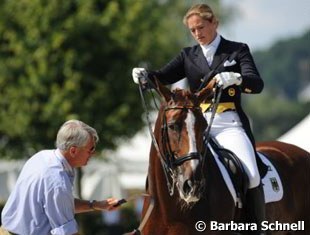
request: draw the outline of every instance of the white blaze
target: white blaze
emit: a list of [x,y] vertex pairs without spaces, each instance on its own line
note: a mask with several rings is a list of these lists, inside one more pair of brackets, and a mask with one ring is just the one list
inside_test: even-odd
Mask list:
[[[192,111],[190,109],[188,113],[188,114],[185,120],[187,130],[189,139],[189,153],[198,152],[196,146],[195,127],[195,117]],[[198,160],[196,159],[192,160],[191,161],[191,166],[193,170],[195,170],[198,164]]]

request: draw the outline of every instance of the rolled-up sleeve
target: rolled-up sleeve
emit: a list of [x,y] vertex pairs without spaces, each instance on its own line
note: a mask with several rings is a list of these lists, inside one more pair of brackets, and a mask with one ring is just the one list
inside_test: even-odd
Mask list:
[[62,225],[62,226],[52,229],[51,232],[52,235],[70,235],[74,234],[78,232],[77,229],[77,224],[75,220],[74,220],[67,222],[68,223]]
[[78,232],[78,226],[76,221],[74,218],[74,199],[71,191],[65,188],[61,187],[57,187],[50,190],[46,196],[46,201],[45,210],[51,226],[52,227],[51,234],[56,235],[70,235],[74,234]]

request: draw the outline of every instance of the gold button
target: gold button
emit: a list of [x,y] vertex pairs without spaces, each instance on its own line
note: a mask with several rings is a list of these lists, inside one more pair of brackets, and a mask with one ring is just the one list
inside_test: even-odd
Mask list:
[[235,96],[235,89],[233,88],[229,88],[228,93],[229,96]]

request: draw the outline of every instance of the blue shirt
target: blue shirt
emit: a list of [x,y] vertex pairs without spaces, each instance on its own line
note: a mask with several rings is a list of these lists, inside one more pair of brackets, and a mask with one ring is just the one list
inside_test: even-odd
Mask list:
[[25,164],[19,176],[16,184],[2,212],[2,226],[10,232],[21,235],[46,235],[50,234],[57,235],[70,235],[78,232],[78,227],[74,217],[74,202],[73,191],[74,171],[65,158],[60,154],[62,153],[58,150],[44,150],[39,152],[30,158]]

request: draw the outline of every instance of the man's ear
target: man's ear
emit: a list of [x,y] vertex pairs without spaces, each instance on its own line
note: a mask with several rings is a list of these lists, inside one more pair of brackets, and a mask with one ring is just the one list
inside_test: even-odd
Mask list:
[[77,147],[75,146],[71,146],[68,151],[69,151],[71,158],[74,158],[76,155],[77,151]]

